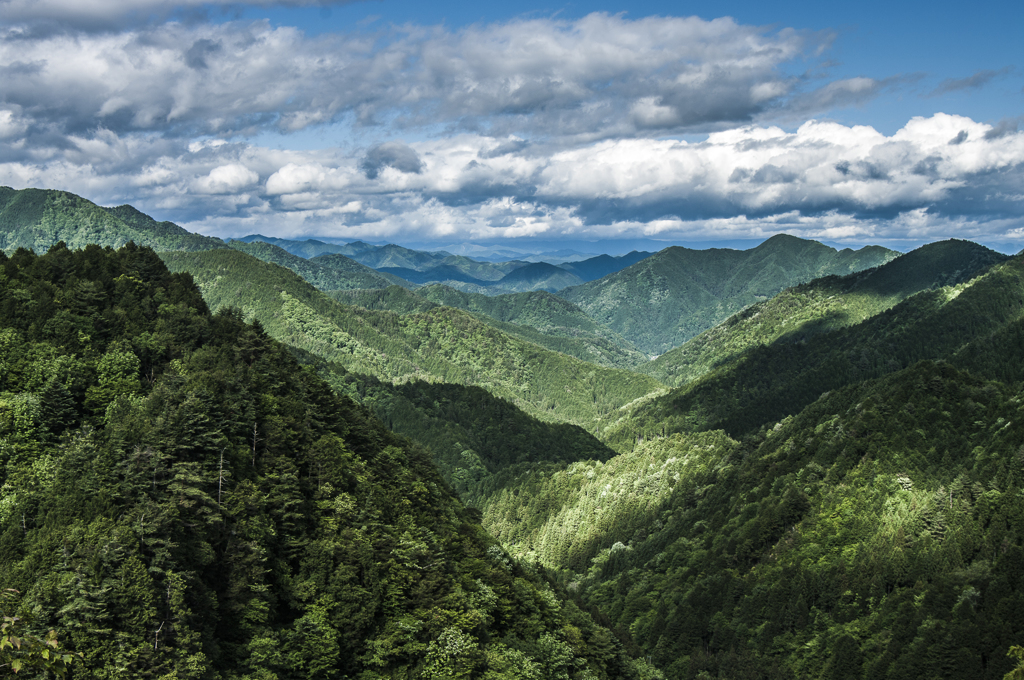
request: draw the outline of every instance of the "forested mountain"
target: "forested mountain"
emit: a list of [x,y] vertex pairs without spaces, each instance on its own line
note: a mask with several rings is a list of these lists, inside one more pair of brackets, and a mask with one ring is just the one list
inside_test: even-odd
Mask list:
[[579,261],[559,263],[559,267],[576,275],[584,282],[592,281],[603,277],[621,270],[652,255],[651,252],[633,251],[627,254],[615,257],[605,254]]
[[644,361],[646,357],[613,332],[597,324],[571,303],[544,292],[517,293],[494,297],[457,291],[447,286],[431,285],[409,291],[396,286],[374,290],[328,291],[328,295],[345,304],[355,305],[372,310],[384,310],[402,314],[419,313],[442,306],[452,307],[469,311],[485,323],[503,332],[558,352],[604,366],[630,368]]
[[392,244],[381,246],[374,246],[360,242],[355,242],[335,251],[372,268],[385,271],[418,272],[417,283],[440,282],[451,280],[474,282],[479,281],[484,283],[497,281],[510,272],[529,263],[513,260],[499,263],[481,262],[465,257],[441,251],[436,252],[415,250]]
[[280,265],[291,270],[317,288],[327,290],[373,289],[396,285],[411,288],[415,286],[408,281],[387,273],[378,272],[343,255],[334,253],[311,259],[307,259],[294,255],[280,247],[261,241],[246,243],[239,241],[230,241],[229,246],[263,261]]
[[477,484],[490,476],[537,463],[607,460],[616,453],[577,425],[543,422],[480,387],[415,381],[396,385],[368,376],[352,373],[339,364],[293,349],[303,363],[313,368],[339,393],[348,395],[371,410],[390,430],[408,437],[428,448],[442,476],[458,493],[466,493]]
[[[606,433],[611,444],[621,450],[637,438],[651,434],[722,428],[731,433],[739,433],[795,413],[827,391],[858,381],[879,377],[926,359],[957,359],[956,353],[968,344],[1011,331],[1024,312],[1024,257],[1018,256],[994,266],[981,275],[964,283],[922,292],[856,325],[818,334],[795,343],[782,338],[769,345],[757,346],[698,379],[644,404]],[[988,358],[1010,367],[1018,362],[1015,347],[1009,354]]]
[[468,494],[484,498],[485,525],[515,552],[572,570],[565,575],[587,605],[598,607],[672,678],[951,678],[1000,680],[1013,666],[1005,652],[1024,637],[1024,518],[1024,432],[1017,389],[959,372],[950,365],[924,362],[877,381],[862,382],[828,394],[792,418],[735,440],[718,431],[644,440],[631,452],[605,462],[537,467],[528,475],[490,477]]
[[679,347],[669,351],[637,369],[668,384],[679,385],[701,376],[713,368],[735,359],[756,346],[776,343],[803,343],[814,335],[854,325],[889,308],[913,294],[932,288],[968,281],[989,266],[1008,257],[968,241],[953,240],[928,244],[877,267],[844,276],[829,276],[787,289],[768,300],[752,305]]
[[647,376],[588,363],[503,333],[468,313],[448,307],[438,307],[419,314],[399,314],[343,305],[318,291],[286,268],[262,262],[234,249],[191,253],[165,253],[161,255],[172,271],[190,271],[211,308],[238,306],[246,316],[260,320],[273,337],[342,365],[348,370],[394,382],[418,379],[481,386],[543,420],[576,423],[594,432],[623,406],[661,389],[661,384]]
[[[1005,652],[1024,640],[1024,254],[1010,259],[964,240],[931,244],[902,256],[879,248],[839,252],[813,242],[777,236],[751,251],[669,249],[559,297],[541,292],[484,297],[433,285],[411,290],[389,285],[346,253],[424,268],[456,266],[447,256],[355,243],[306,260],[270,244],[188,240],[159,256],[137,246],[0,254],[0,587],[16,588],[25,607],[40,607],[31,633],[56,628],[75,677],[188,677],[233,680],[285,678],[670,679],[1000,678],[1014,665]],[[40,249],[59,221],[63,232],[129,234],[152,240],[178,233],[127,206],[105,210],[67,193],[1,191],[9,240],[33,239]],[[719,320],[724,321],[634,372],[595,365],[634,365],[640,356],[625,337],[642,337],[644,352]],[[520,262],[481,284],[531,273]],[[181,252],[202,242],[221,246],[204,252]],[[0,673],[13,652],[0,648]]]
[[443,286],[429,286],[416,290],[416,295],[442,305],[479,313],[500,321],[531,327],[545,334],[564,337],[575,337],[590,335],[606,338],[628,348],[630,344],[608,328],[596,322],[575,305],[546,291],[525,292],[495,296],[485,296],[465,293]]
[[[687,386],[637,409],[645,428],[631,430],[629,438],[607,437],[623,453],[609,460],[542,464],[500,471],[482,478],[462,495],[483,510],[485,526],[515,554],[557,568],[588,605],[598,607],[670,676],[750,678],[1000,678],[1013,667],[1005,652],[1024,637],[1024,424],[1018,386],[1024,378],[1024,258],[1018,255],[965,282],[920,293],[857,325],[821,333],[804,343],[782,341],[751,351]],[[956,279],[957,262],[998,259],[976,247],[951,242],[920,253],[923,260],[948,258],[947,273]],[[879,280],[905,284],[905,278],[883,275]]]
[[[94,246],[73,253],[59,245],[40,258],[23,250],[0,261],[4,276],[0,416],[5,445],[0,456],[0,569],[5,587],[19,590],[23,605],[36,607],[35,627],[58,626],[64,646],[82,654],[71,666],[71,677],[278,678],[421,677],[636,677],[649,666],[629,659],[616,639],[571,602],[560,598],[540,575],[512,563],[447,488],[421,450],[392,434],[347,397],[339,396],[256,325],[246,325],[235,311],[211,316],[188,274],[170,274],[152,251],[131,246],[115,252]],[[2,652],[17,662],[19,649]]]
[[582,283],[582,279],[574,274],[562,268],[552,264],[542,262],[530,264],[512,271],[493,284],[493,288],[499,289],[503,292],[521,292],[541,290],[551,292]]
[[83,198],[64,191],[33,189],[15,190],[9,187],[0,187],[0,250],[11,252],[19,246],[43,252],[59,241],[65,241],[70,247],[81,248],[89,244],[118,247],[130,241],[157,249],[170,250],[200,250],[226,247],[222,240],[192,233],[170,222],[159,222],[127,205],[111,208],[103,208]]
[[830,274],[845,274],[877,266],[897,256],[896,252],[877,247],[838,251],[819,243],[777,234],[754,249],[743,251],[724,249],[694,250],[678,247],[668,248],[616,273],[593,282],[559,291],[559,295],[577,305],[597,321],[619,333],[641,350],[651,355],[661,354],[719,323],[744,307],[771,297],[787,287]]
[[342,253],[349,249],[347,244],[340,244],[328,243],[314,239],[299,240],[270,237],[258,234],[254,234],[235,239],[244,243],[263,242],[279,247],[294,255],[308,259],[324,254],[337,253]]

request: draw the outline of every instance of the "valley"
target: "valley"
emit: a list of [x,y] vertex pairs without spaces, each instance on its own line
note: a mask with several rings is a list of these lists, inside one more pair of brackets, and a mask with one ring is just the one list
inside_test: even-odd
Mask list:
[[903,254],[876,246],[844,251],[781,233],[748,250],[671,248],[566,262],[491,261],[385,245],[249,237],[226,242],[156,221],[128,206],[107,209],[65,192],[0,189],[3,319],[0,340],[0,588],[12,588],[79,658],[70,662],[70,677],[314,678],[790,678],[1002,678],[1015,666],[1006,652],[1024,639],[1024,261],[960,239],[930,243]]

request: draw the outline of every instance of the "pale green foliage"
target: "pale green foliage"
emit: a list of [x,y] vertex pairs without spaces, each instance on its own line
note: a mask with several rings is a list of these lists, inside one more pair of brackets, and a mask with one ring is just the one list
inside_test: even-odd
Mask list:
[[1018,666],[1004,676],[1004,680],[1024,680],[1024,647],[1018,645],[1014,645],[1010,649],[1007,654],[1008,657],[1015,658],[1018,662]]
[[0,675],[6,675],[10,672],[17,674],[24,670],[35,669],[48,671],[63,678],[76,656],[60,649],[60,643],[57,634],[53,629],[42,635],[31,632],[30,625],[34,614],[19,607],[20,592],[7,588],[0,596],[0,615],[2,619],[0,626]]
[[474,638],[455,627],[448,627],[427,648],[426,661],[422,676],[432,680],[455,680],[469,677],[479,654],[479,648]]

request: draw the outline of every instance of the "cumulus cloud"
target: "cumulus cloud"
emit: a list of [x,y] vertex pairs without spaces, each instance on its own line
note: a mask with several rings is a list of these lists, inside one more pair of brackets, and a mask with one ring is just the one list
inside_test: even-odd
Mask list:
[[402,128],[445,124],[501,136],[522,132],[552,136],[596,137],[681,131],[750,120],[782,102],[800,83],[784,73],[788,64],[828,41],[826,36],[738,25],[730,19],[653,17],[635,20],[595,13],[579,20],[536,19],[472,26],[455,32],[442,27],[393,27],[377,33],[330,34],[311,38],[291,27],[272,28],[267,22],[188,25],[171,22],[148,28],[92,34],[62,31],[40,36],[16,26],[0,30],[0,72],[3,102],[32,111],[37,127],[64,134],[100,126],[119,132],[142,131],[171,135],[247,135],[266,130],[288,132],[338,120],[359,126],[389,125]]
[[703,141],[633,138],[592,142],[569,147],[529,146],[469,133],[425,141],[382,144],[363,151],[338,149],[291,151],[216,140],[194,141],[97,135],[44,159],[0,162],[0,183],[16,186],[60,186],[107,204],[129,202],[160,217],[223,236],[239,236],[257,231],[289,236],[310,235],[416,240],[510,238],[533,235],[605,238],[622,235],[682,238],[755,238],[782,231],[813,238],[864,240],[879,238],[1014,235],[1024,216],[1024,133],[947,114],[915,119],[890,136],[869,127],[810,120],[795,130],[753,125],[711,133]]
[[415,150],[401,142],[389,142],[372,147],[360,163],[360,167],[368,179],[376,179],[384,168],[390,167],[403,173],[420,174],[423,170],[424,164]]
[[[918,77],[850,78],[830,82],[789,73],[819,59],[831,36],[739,25],[730,19],[655,17],[632,20],[619,15],[593,14],[578,20],[531,19],[463,28],[407,26],[311,38],[296,29],[256,22],[147,24],[120,32],[34,31],[12,23],[0,33],[0,184],[63,188],[105,204],[131,203],[158,217],[227,237],[252,233],[423,239],[640,235],[674,237],[751,238],[782,231],[819,238],[868,238],[881,230],[944,235],[1018,229],[1024,216],[1024,139],[1016,119],[991,125],[944,114],[914,119],[894,134],[812,118],[828,111],[858,105]],[[291,132],[328,125],[359,130],[360,147],[289,150],[249,142],[264,134],[286,146]],[[158,7],[159,2],[120,3],[121,10]],[[0,0],[0,11],[25,6],[28,0]]]
[[238,162],[226,165],[222,165],[213,169],[205,176],[196,179],[194,183],[195,191],[201,194],[233,194],[244,190],[256,183],[259,178],[258,174]]

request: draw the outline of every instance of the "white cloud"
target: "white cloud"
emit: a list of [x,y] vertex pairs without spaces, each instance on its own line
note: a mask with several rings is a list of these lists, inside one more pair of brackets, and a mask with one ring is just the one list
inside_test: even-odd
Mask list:
[[[820,60],[830,37],[739,25],[729,19],[654,17],[635,19],[594,13],[579,20],[531,19],[463,28],[407,26],[310,38],[297,29],[258,23],[197,24],[168,22],[119,32],[35,31],[8,25],[0,35],[0,183],[68,189],[104,204],[125,203],[209,232],[237,236],[254,231],[295,235],[464,239],[632,235],[755,237],[783,231],[827,239],[867,238],[884,233],[945,235],[1019,230],[1024,214],[1024,135],[1013,120],[991,125],[945,114],[913,119],[894,134],[807,117],[869,99],[901,81],[857,78],[828,82],[788,76],[795,63]],[[369,140],[342,148],[276,150],[250,140],[288,141],[303,130],[360,130],[342,137]],[[111,13],[160,11],[162,1],[137,0],[118,3]],[[0,0],[0,12],[53,5],[59,0]]]
[[384,166],[374,179],[366,176],[366,150],[285,151],[236,143],[199,143],[101,131],[78,140],[74,147],[37,162],[0,162],[0,184],[62,187],[106,204],[129,202],[144,210],[221,235],[240,236],[252,230],[285,235],[328,235],[370,238],[514,238],[528,235],[606,237],[622,234],[674,237],[754,238],[782,231],[818,238],[855,240],[902,233],[905,237],[987,234],[1019,228],[1024,215],[1024,132],[990,135],[993,126],[961,117],[940,114],[914,119],[891,136],[866,127],[811,120],[792,132],[776,127],[749,126],[710,134],[701,142],[649,139],[606,140],[567,148],[516,144],[479,135],[466,134],[394,146],[420,164],[420,172]]
[[237,163],[233,163],[216,167],[203,177],[197,178],[193,184],[197,193],[204,194],[229,194],[238,193],[250,187],[257,182],[259,178],[258,174],[243,165]]
[[454,125],[504,135],[520,130],[548,136],[601,136],[684,130],[750,120],[779,103],[797,87],[798,80],[783,73],[786,65],[821,44],[821,39],[787,30],[772,32],[722,19],[655,17],[634,20],[603,14],[592,14],[576,21],[537,19],[471,26],[455,32],[441,27],[396,26],[377,33],[326,34],[312,39],[293,27],[272,28],[267,22],[194,25],[167,23],[150,28],[92,34],[61,31],[41,35],[10,26],[0,37],[0,73],[6,81],[2,99],[32,112],[36,122],[65,133],[102,126],[119,132],[140,131],[174,134],[246,135],[269,129],[285,133],[340,120],[371,127],[385,121],[399,127]]

